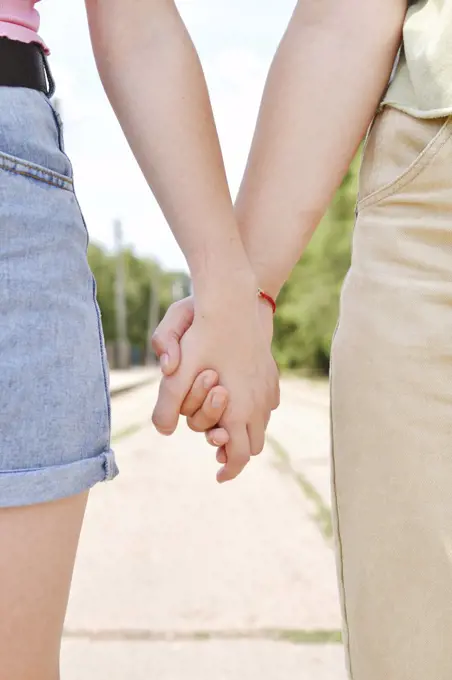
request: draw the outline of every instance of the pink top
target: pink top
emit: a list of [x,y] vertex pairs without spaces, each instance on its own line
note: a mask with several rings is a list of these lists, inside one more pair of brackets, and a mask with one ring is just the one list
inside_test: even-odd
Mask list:
[[27,43],[36,42],[42,45],[48,54],[47,48],[38,34],[40,18],[34,5],[40,0],[0,0],[0,36]]

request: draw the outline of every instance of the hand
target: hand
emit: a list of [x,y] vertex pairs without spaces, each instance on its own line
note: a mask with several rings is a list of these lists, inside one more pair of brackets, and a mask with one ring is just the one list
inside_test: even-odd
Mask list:
[[[229,432],[230,440],[226,447],[227,461],[218,476],[220,482],[236,477],[249,460],[250,455],[259,453],[263,449],[265,429],[271,410],[279,404],[278,372],[270,351],[269,341],[263,330],[259,311],[261,303],[257,298],[254,288],[238,285],[233,287],[229,284],[229,288],[216,292],[213,286],[206,286],[208,293],[199,301],[195,301],[193,322],[181,339],[182,361],[180,369],[174,374],[163,378],[153,419],[158,431],[170,435],[177,426],[179,413],[188,394],[199,373],[207,366],[217,371],[224,386],[230,394],[230,401],[219,424]],[[170,366],[170,357],[179,350],[175,347],[180,333],[180,329],[170,335],[172,343],[166,364]],[[193,317],[185,301],[182,327],[187,327]]]
[[[229,441],[229,436],[225,429],[218,426],[227,404],[228,394],[224,387],[218,386],[218,375],[213,371],[205,371],[199,375],[181,407],[181,415],[186,416],[188,425],[193,431],[206,433],[207,442],[216,447],[224,447]],[[159,359],[162,372],[168,376],[173,374],[180,365],[180,341],[182,337],[192,324],[194,317],[194,298],[190,296],[171,304],[151,339],[154,352]],[[271,343],[273,333],[273,314],[271,308],[264,300],[260,302],[259,313],[264,331]],[[225,463],[225,450],[216,455],[220,462]]]
[[[223,387],[218,385],[219,377],[215,371],[205,370],[197,377],[182,405],[180,414],[187,417],[187,425],[196,432],[205,432],[207,440],[213,447],[224,447],[229,441],[229,434],[218,425],[227,406],[229,396],[227,390]],[[152,348],[159,359],[162,372],[167,376],[171,375],[178,369],[181,357],[180,348],[180,341],[182,337],[192,324],[194,317],[194,298],[190,296],[171,304],[152,337]]]

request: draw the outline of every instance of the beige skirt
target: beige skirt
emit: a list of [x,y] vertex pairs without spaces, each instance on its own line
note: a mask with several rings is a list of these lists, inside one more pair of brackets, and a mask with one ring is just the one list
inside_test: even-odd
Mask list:
[[345,639],[350,675],[353,680],[452,680],[452,119],[418,120],[393,109],[385,109],[377,117],[368,138],[361,174],[351,269],[344,284],[339,322],[332,353],[333,504],[335,508],[339,574],[342,593]]

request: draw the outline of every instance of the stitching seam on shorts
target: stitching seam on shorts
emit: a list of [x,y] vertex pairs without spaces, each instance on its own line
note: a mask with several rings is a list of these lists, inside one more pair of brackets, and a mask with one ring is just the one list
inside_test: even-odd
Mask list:
[[98,337],[102,371],[103,375],[105,395],[107,412],[109,431],[109,437],[111,437],[111,405],[109,385],[107,370],[107,359],[105,353],[101,315],[99,306],[97,300],[97,290],[94,275],[92,275],[92,286],[93,304],[94,304],[97,321]]
[[10,164],[15,166],[24,167],[38,173],[42,173],[67,183],[72,184],[73,182],[72,178],[66,176],[53,170],[44,167],[37,164],[31,163],[25,160],[23,160],[12,155],[6,154],[4,152],[0,152],[0,159],[4,160],[6,164]]
[[47,465],[41,467],[21,468],[16,468],[4,470],[0,470],[0,477],[11,475],[19,475],[31,473],[45,473],[50,470],[54,470],[63,469],[69,466],[86,463],[95,462],[103,457],[106,458],[113,455],[112,449],[108,447],[97,453],[88,457],[63,463]]
[[[0,169],[2,169],[13,174],[19,175],[31,178],[39,182],[42,182],[51,186],[72,192],[72,182],[66,178],[64,179],[55,175],[53,180],[41,176],[36,172],[32,172],[22,171],[16,168],[12,167],[12,163],[4,164],[0,162]],[[42,172],[40,169],[38,173]]]
[[62,174],[55,171],[33,163],[23,160],[12,155],[6,154],[0,151],[0,158],[2,158],[6,161],[12,164],[17,165],[28,168],[35,171],[44,173],[48,175],[69,183],[72,183],[72,179]]
[[[358,211],[375,205],[386,198],[393,195],[399,190],[418,177],[430,164],[449,140],[452,135],[452,117],[449,117],[438,132],[420,154],[413,162],[394,183],[390,183],[376,190],[358,202]],[[447,132],[443,139],[442,137]]]

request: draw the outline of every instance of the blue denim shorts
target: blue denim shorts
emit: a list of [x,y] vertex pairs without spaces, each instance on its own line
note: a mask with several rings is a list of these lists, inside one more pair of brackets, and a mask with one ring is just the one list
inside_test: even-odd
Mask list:
[[110,445],[110,404],[107,361],[94,279],[87,262],[87,230],[74,192],[72,167],[63,149],[61,122],[46,96],[32,89],[0,87],[0,507],[22,506],[55,500],[82,492],[98,482],[114,478],[118,472]]

